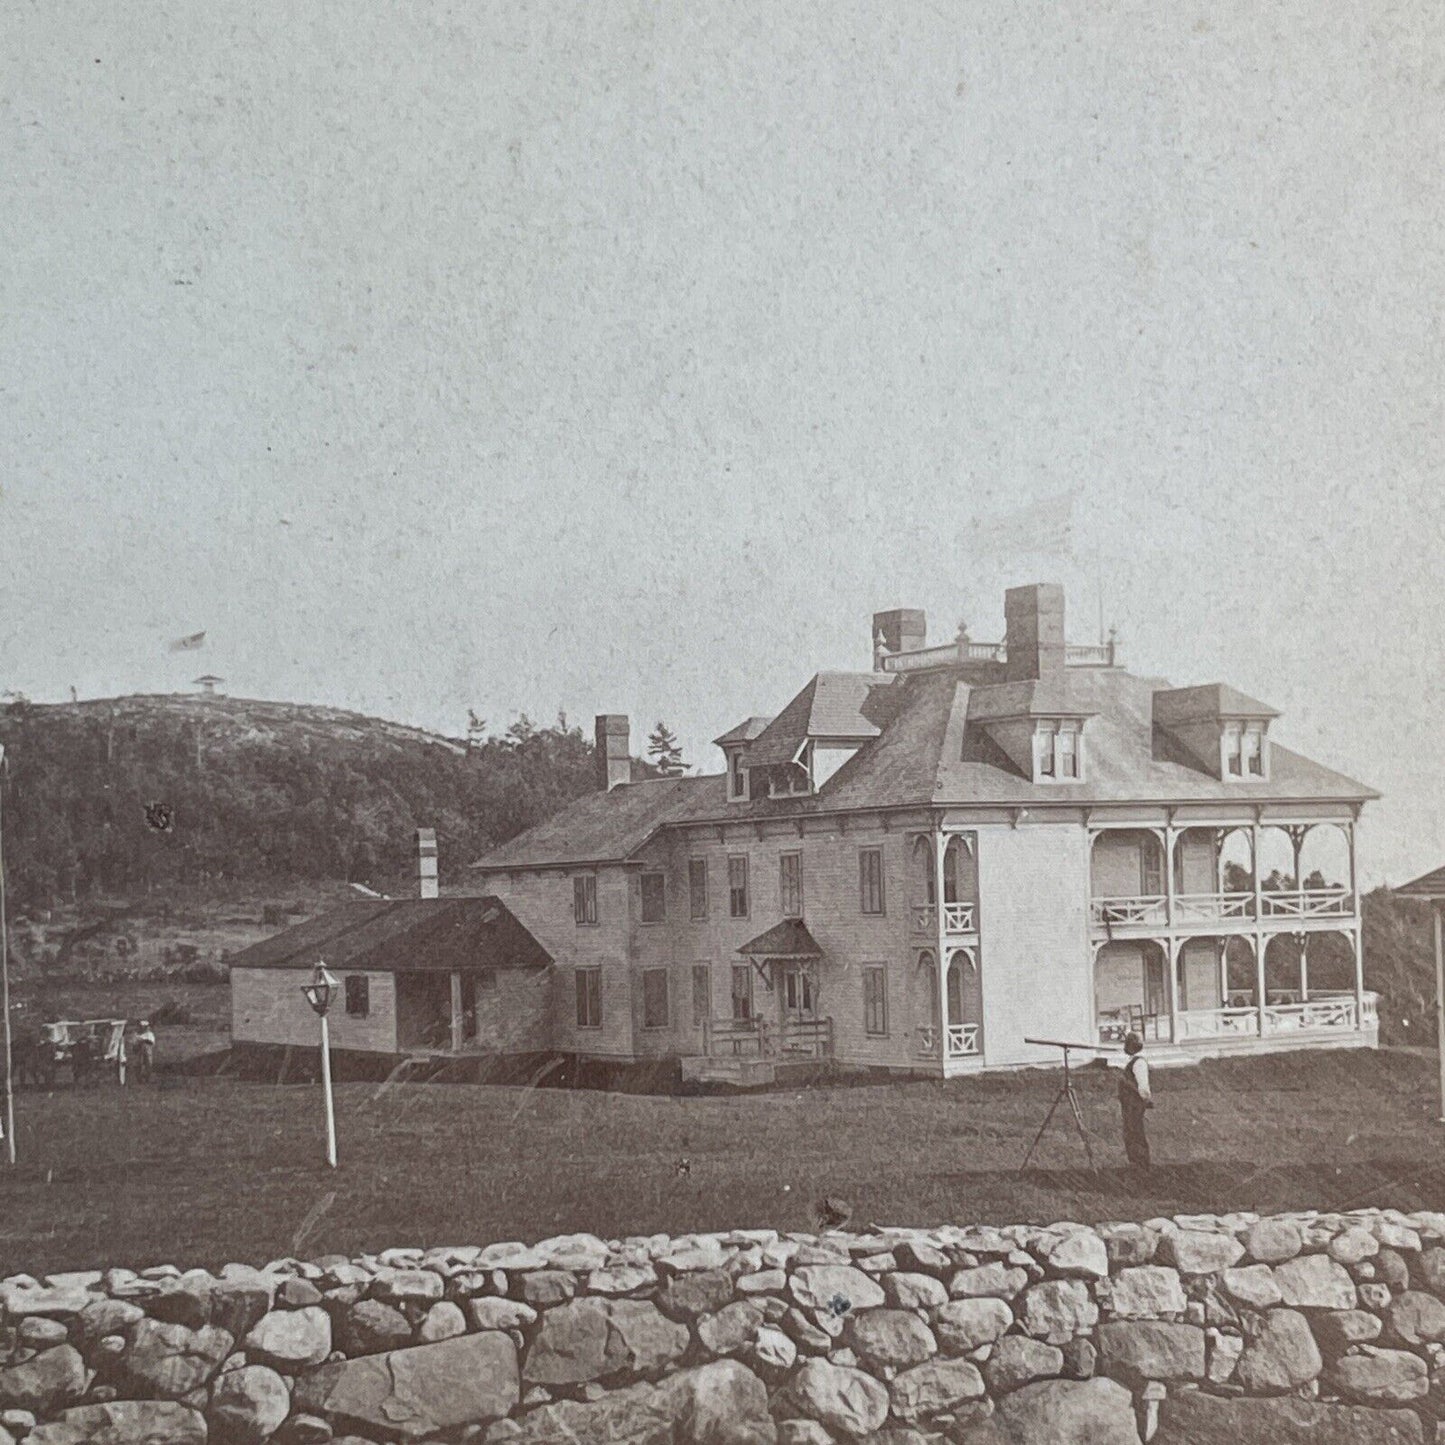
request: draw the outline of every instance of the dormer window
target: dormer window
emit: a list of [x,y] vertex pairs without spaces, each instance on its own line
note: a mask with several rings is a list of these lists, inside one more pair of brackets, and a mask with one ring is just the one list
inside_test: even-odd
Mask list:
[[1264,779],[1267,775],[1264,723],[1255,721],[1227,721],[1221,727],[1221,772],[1225,779]]
[[746,799],[748,791],[748,771],[743,762],[743,754],[741,749],[732,749],[728,755],[728,797],[730,801],[738,801]]
[[1078,719],[1037,720],[1034,733],[1034,781],[1077,782],[1083,777],[1082,754],[1082,720]]

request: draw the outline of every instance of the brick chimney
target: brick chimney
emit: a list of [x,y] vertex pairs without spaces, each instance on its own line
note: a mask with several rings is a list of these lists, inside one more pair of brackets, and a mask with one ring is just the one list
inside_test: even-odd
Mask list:
[[1057,584],[1034,584],[1007,590],[1005,596],[1005,623],[1007,655],[1005,675],[1008,680],[1042,679],[1061,676],[1066,666],[1065,630],[1065,601],[1063,588]]
[[602,714],[595,717],[596,785],[600,791],[610,791],[613,787],[631,782],[630,733],[629,718],[625,715],[612,715]]
[[902,608],[878,612],[873,615],[873,630],[870,648],[877,668],[881,652],[893,654],[923,649],[926,642],[926,618],[924,610]]
[[438,856],[435,830],[428,828],[418,828],[415,835],[418,870],[419,899],[436,899],[438,895]]

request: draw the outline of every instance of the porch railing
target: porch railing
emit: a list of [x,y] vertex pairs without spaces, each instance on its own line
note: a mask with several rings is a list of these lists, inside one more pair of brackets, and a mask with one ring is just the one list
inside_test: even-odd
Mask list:
[[1164,925],[1167,916],[1166,901],[1162,895],[1095,898],[1091,904],[1091,915],[1096,926]]
[[1231,892],[1184,894],[1177,895],[1174,901],[1176,921],[1181,923],[1214,922],[1249,919],[1254,917],[1254,896],[1252,892]]
[[[1378,1025],[1378,995],[1366,992],[1359,1010],[1353,992],[1332,991],[1321,993],[1302,1002],[1266,1003],[1263,1015],[1263,1033],[1265,1037],[1301,1032],[1354,1032]],[[1177,1043],[1212,1039],[1261,1036],[1261,1014],[1253,1004],[1237,1004],[1211,1009],[1184,1010],[1177,1013]],[[1109,1016],[1098,1021],[1100,1042],[1118,1042],[1130,1025],[1129,1021]],[[1157,1027],[1141,1031],[1146,1042],[1169,1043],[1169,1018],[1167,1014],[1148,1016]]]
[[[950,1059],[981,1055],[981,1035],[980,1026],[977,1022],[947,1025],[946,1057]],[[936,1026],[922,1026],[917,1030],[916,1055],[923,1058],[936,1058],[938,1053],[938,1039]]]
[[[1263,892],[1260,896],[1261,919],[1303,919],[1353,917],[1353,896],[1347,889],[1324,889]],[[1255,919],[1255,896],[1251,890],[1204,893],[1185,893],[1174,895],[1173,920],[1177,927]],[[1094,927],[1163,927],[1169,918],[1165,896],[1152,895],[1095,897],[1091,901],[1091,919]]]
[[704,1026],[704,1051],[710,1057],[778,1057],[783,1055],[827,1057],[833,1053],[833,1020],[829,1017],[814,1019],[789,1019],[785,1023],[759,1018],[745,1019],[727,1018],[708,1020]]
[[1302,918],[1348,916],[1352,913],[1352,897],[1347,889],[1317,889],[1292,892],[1267,892],[1262,895],[1263,914],[1267,917],[1292,917]]
[[[973,902],[956,902],[944,904],[944,928],[950,934],[976,932],[977,905]],[[921,934],[932,934],[935,928],[936,910],[933,904],[911,906],[911,924],[913,932]]]

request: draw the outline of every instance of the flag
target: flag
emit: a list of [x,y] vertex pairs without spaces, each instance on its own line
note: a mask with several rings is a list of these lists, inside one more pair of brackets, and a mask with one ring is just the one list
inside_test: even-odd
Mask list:
[[967,540],[972,547],[993,553],[1050,556],[1067,556],[1072,552],[1073,518],[1075,492],[1069,491],[1002,515],[986,518],[974,517]]
[[198,650],[202,648],[207,634],[204,630],[172,641],[168,650],[173,653]]

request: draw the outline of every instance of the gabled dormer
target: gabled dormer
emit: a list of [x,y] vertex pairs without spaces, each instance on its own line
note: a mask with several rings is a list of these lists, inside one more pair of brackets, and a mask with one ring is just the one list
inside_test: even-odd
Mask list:
[[750,770],[747,757],[748,744],[764,732],[772,720],[767,717],[756,716],[748,718],[713,741],[724,753],[727,782],[726,795],[729,802],[745,802],[751,795]]
[[1267,781],[1270,776],[1269,725],[1279,714],[1275,709],[1221,683],[1203,686],[1155,691],[1153,698],[1153,724],[1196,765],[1211,776],[1226,782]]

